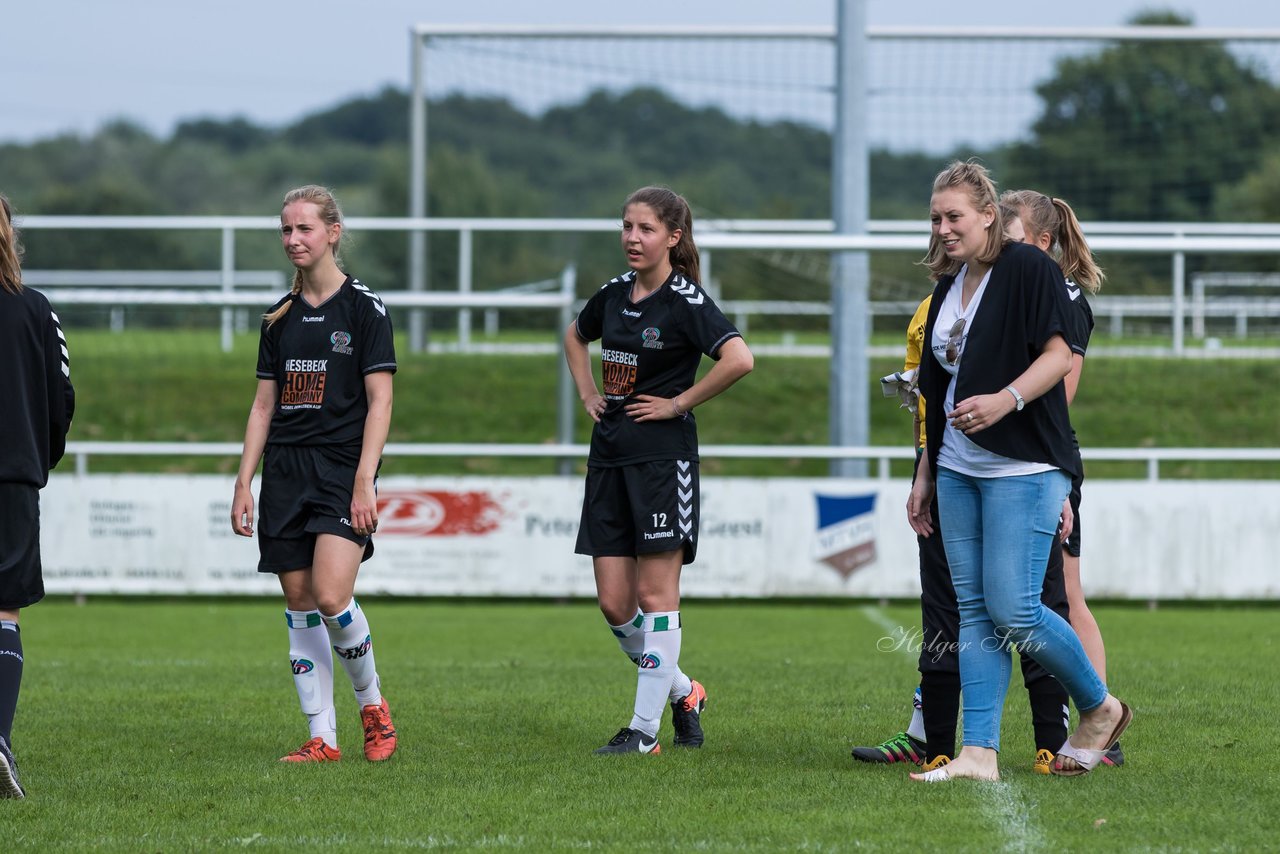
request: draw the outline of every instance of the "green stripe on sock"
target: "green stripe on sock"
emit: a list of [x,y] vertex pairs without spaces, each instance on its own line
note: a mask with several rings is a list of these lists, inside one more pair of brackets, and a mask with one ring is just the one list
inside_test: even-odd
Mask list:
[[669,627],[669,617],[665,616],[655,617],[653,625],[654,626],[653,631],[658,632],[668,631]]
[[[305,615],[306,619],[305,628],[311,628],[321,625],[321,618],[318,612],[310,612]],[[305,626],[295,625],[294,615],[286,610],[286,623],[289,628],[302,628]]]

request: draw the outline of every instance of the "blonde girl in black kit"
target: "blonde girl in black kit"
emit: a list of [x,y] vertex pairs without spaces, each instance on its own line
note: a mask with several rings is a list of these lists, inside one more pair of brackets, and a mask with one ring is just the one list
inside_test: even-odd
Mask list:
[[254,501],[250,485],[260,459],[263,463],[259,512],[259,571],[277,574],[285,596],[291,667],[302,708],[308,719],[311,737],[281,762],[314,762],[339,760],[333,694],[333,660],[335,652],[350,680],[360,708],[367,760],[387,760],[396,750],[397,738],[377,674],[369,623],[353,594],[358,568],[373,552],[372,536],[377,527],[376,478],[390,423],[395,356],[390,321],[383,301],[356,279],[341,271],[336,256],[343,230],[341,212],[329,190],[308,185],[286,194],[281,215],[282,246],[296,271],[292,291],[264,315],[257,368],[258,387],[248,421],[231,514],[233,530],[241,536],[254,536]]

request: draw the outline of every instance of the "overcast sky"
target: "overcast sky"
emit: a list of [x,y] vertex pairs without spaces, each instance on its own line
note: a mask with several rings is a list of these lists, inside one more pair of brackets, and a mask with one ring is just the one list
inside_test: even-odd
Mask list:
[[[411,24],[674,25],[832,25],[836,0],[647,0],[638,4],[601,0],[471,0],[445,3],[438,0],[307,0],[298,4],[243,0],[192,2],[167,0],[6,0],[0,20],[0,44],[5,70],[0,79],[0,141],[26,142],[66,131],[89,133],[111,118],[130,118],[158,134],[167,134],[177,121],[191,118],[244,116],[260,124],[279,125],[348,97],[373,93],[388,84],[408,87],[408,30]],[[1280,29],[1280,3],[1275,0],[1179,0],[1170,4],[1137,0],[1076,0],[1043,5],[1027,0],[866,0],[869,25],[1118,26],[1144,7],[1172,8],[1206,27]]]

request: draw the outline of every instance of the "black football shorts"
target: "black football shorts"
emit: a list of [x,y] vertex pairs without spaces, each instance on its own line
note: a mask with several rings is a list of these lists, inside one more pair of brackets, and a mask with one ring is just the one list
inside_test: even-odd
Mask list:
[[1063,548],[1070,554],[1076,557],[1081,557],[1081,527],[1080,508],[1082,493],[1083,477],[1075,477],[1072,481],[1069,495],[1069,499],[1074,519],[1072,532],[1063,544]]
[[45,596],[40,553],[39,492],[37,487],[27,484],[0,484],[0,609],[15,610],[35,604]]
[[595,557],[641,555],[683,549],[683,565],[692,563],[696,555],[699,512],[699,486],[698,463],[690,461],[662,460],[608,468],[588,468],[580,525],[575,552]]
[[259,514],[257,536],[260,554],[259,572],[278,573],[312,566],[316,534],[333,534],[364,546],[363,562],[375,552],[371,536],[358,536],[352,530],[349,515],[358,458],[345,450],[318,446],[268,445],[265,451],[258,508]]

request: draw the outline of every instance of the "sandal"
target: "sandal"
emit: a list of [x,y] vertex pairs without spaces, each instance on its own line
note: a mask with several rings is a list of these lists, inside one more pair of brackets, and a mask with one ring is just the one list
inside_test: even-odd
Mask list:
[[1058,776],[1072,777],[1086,774],[1103,761],[1108,751],[1117,741],[1130,724],[1133,717],[1132,711],[1123,701],[1119,701],[1121,706],[1121,716],[1109,736],[1105,747],[1100,749],[1080,748],[1073,746],[1068,739],[1057,753],[1058,760],[1064,757],[1074,760],[1078,766],[1073,768],[1062,768],[1056,761],[1051,768],[1051,773]]

